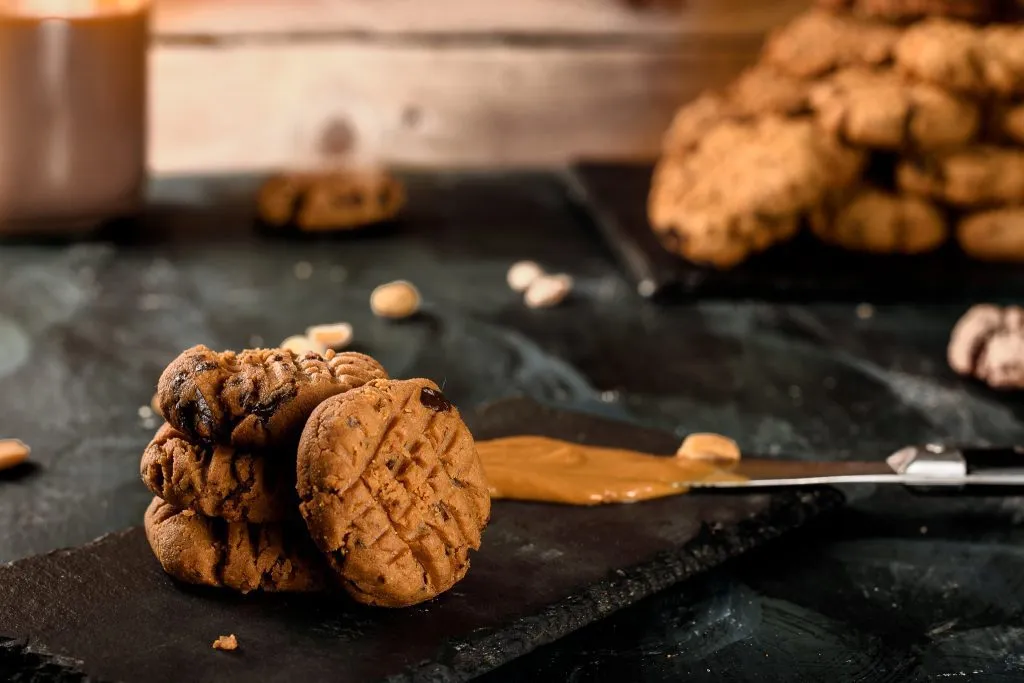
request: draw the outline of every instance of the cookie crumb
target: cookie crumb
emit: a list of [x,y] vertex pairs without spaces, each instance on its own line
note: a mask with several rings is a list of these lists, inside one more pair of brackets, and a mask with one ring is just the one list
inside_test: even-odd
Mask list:
[[294,269],[294,274],[297,279],[302,280],[306,280],[310,278],[314,271],[313,265],[306,261],[300,261],[295,264]]
[[17,439],[0,439],[0,471],[12,468],[26,461],[32,450],[25,443]]
[[371,309],[375,316],[392,319],[400,319],[412,316],[419,310],[421,299],[420,293],[411,282],[400,280],[378,286],[371,294],[370,301]]
[[213,649],[225,651],[235,651],[238,647],[237,637],[233,634],[229,635],[223,635],[218,637],[212,644]]
[[556,275],[544,275],[534,280],[527,289],[524,298],[526,305],[531,309],[555,307],[567,298],[573,287],[573,281],[570,276],[563,274]]
[[306,337],[316,346],[327,349],[340,350],[347,347],[351,343],[354,333],[352,325],[346,322],[317,325],[307,328]]
[[519,261],[511,266],[507,274],[507,281],[509,286],[513,291],[521,293],[526,291],[534,281],[545,275],[543,269],[536,263],[532,261]]
[[693,460],[700,460],[726,464],[734,464],[740,460],[741,453],[737,443],[733,440],[725,436],[713,433],[694,433],[686,437],[677,451],[677,457]]
[[320,346],[304,335],[294,335],[281,342],[280,348],[288,350],[298,356],[303,356],[310,352],[321,354],[325,352],[326,348]]

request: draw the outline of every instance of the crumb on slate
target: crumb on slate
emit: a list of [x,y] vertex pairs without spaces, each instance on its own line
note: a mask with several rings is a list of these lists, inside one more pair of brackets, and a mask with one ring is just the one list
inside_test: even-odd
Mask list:
[[236,637],[233,633],[225,636],[223,635],[217,638],[212,645],[213,649],[227,651],[235,651],[238,647],[238,642]]

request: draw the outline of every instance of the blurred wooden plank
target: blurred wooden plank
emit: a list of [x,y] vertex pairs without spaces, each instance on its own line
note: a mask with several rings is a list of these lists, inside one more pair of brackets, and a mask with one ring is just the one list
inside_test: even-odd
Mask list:
[[331,33],[369,36],[396,33],[418,35],[437,33],[603,35],[732,35],[762,33],[766,27],[780,24],[808,5],[809,0],[687,0],[678,13],[630,8],[622,0],[306,0],[156,0],[155,29],[158,40],[187,36],[226,37],[242,35],[322,34]]
[[252,170],[318,164],[351,153],[349,158],[419,166],[558,166],[579,155],[636,159],[653,155],[675,107],[704,88],[726,82],[757,54],[758,39],[730,41],[690,41],[673,50],[530,47],[427,47],[314,42],[292,44],[180,45],[159,47],[153,54],[151,166],[157,171]]

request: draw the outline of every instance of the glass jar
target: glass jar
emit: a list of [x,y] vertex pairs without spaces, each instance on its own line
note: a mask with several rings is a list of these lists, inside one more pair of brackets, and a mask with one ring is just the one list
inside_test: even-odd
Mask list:
[[111,220],[132,215],[141,208],[146,176],[146,115],[149,0],[0,0],[0,235],[80,234]]

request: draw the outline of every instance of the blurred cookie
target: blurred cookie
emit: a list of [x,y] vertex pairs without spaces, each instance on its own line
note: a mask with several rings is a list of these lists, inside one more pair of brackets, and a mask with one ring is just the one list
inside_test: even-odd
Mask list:
[[850,143],[872,148],[897,150],[906,147],[929,149],[962,145],[973,139],[980,128],[980,112],[977,104],[948,93],[934,85],[905,83],[891,70],[846,69],[832,75],[811,89],[810,101],[823,128]]
[[157,392],[161,413],[169,423],[195,443],[229,445],[241,451],[293,447],[310,413],[323,399],[362,385],[373,379],[384,378],[388,375],[376,360],[361,353],[328,351],[323,355],[311,352],[299,356],[286,349],[261,349],[219,353],[200,345],[187,350],[170,363],[159,379]]
[[913,254],[931,251],[942,245],[948,237],[948,229],[945,217],[939,209],[925,200],[911,196],[903,196],[872,188],[862,188],[852,191],[832,193],[828,200],[810,214],[811,231],[823,242],[851,250],[883,254]]
[[324,231],[353,229],[390,220],[396,216],[406,201],[404,188],[396,178],[383,171],[350,171],[346,172],[303,173],[280,174],[267,180],[259,191],[257,199],[259,217],[265,224],[276,227],[291,227],[303,231]]
[[181,510],[155,497],[145,513],[144,526],[148,541],[157,559],[167,574],[184,583],[227,588],[246,593],[256,590],[272,592],[301,592],[321,590],[328,586],[330,573],[300,524],[294,529],[279,524],[251,525],[204,517],[191,510]]
[[164,424],[144,451],[140,467],[141,477],[147,488],[174,507],[193,510],[209,517],[218,517],[230,522],[264,523],[285,519],[296,506],[294,483],[295,474],[294,455],[276,454],[264,457],[238,452],[227,446],[203,446],[190,443],[170,425]]
[[724,268],[735,266],[750,255],[794,236],[801,214],[817,205],[828,190],[849,185],[862,169],[864,156],[823,134],[807,119],[784,120],[773,116],[747,122],[723,122],[711,129],[687,155],[662,158],[655,171],[647,208],[653,230],[667,249],[694,262]]
[[838,15],[824,10],[811,10],[771,34],[765,44],[762,57],[764,62],[794,76],[805,78],[817,77],[837,69],[850,66],[878,66],[892,62],[893,52],[900,35],[900,29],[884,23],[865,20],[846,15]]
[[947,17],[980,22],[996,20],[1004,16],[1002,0],[818,0],[816,5],[835,11],[847,12],[858,16],[879,19],[894,22],[912,21],[931,16]]
[[995,102],[990,111],[989,125],[993,139],[1000,143],[1008,143],[1024,145],[1024,102]]
[[900,39],[895,50],[897,68],[905,75],[951,90],[968,93],[1007,96],[1024,93],[1024,25],[994,25],[983,27],[945,19],[931,18],[909,27]]
[[952,331],[948,348],[948,361],[951,368],[959,374],[973,377],[996,389],[1024,389],[1024,310],[1016,306],[1000,307],[988,304],[973,306],[958,322]]
[[438,596],[463,578],[469,567],[469,551],[478,549],[490,512],[489,491],[473,440],[456,409],[429,380],[418,379],[403,381],[380,380],[322,403],[313,413],[303,433],[298,452],[298,487],[301,511],[313,540],[326,556],[348,592],[360,603],[390,607],[412,605]]
[[921,157],[908,158],[901,161],[897,169],[897,183],[903,191],[935,199],[960,207],[977,207],[1024,203],[1024,149],[1004,148],[988,146],[977,146],[964,149]]
[[974,258],[989,261],[1024,262],[1024,207],[989,210],[964,217],[957,227],[956,236],[959,244],[965,253]]

